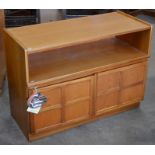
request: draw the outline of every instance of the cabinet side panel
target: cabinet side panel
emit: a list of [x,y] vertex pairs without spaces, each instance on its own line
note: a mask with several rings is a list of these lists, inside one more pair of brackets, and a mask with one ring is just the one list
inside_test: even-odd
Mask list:
[[10,103],[11,113],[14,118],[26,136],[28,135],[28,113],[26,112],[27,104],[26,106],[26,101],[28,94],[27,95],[26,78],[25,57],[25,53],[23,49],[6,33],[4,33],[4,34],[6,53],[7,70],[8,82],[9,89]]

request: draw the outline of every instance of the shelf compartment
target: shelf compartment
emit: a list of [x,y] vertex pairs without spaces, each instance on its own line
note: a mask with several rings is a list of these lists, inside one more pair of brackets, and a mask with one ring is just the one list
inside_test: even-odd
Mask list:
[[99,67],[103,67],[112,66],[117,64],[126,63],[130,61],[140,59],[145,57],[146,59],[147,55],[147,54],[137,49],[126,42],[122,40],[115,37],[107,39],[105,39],[90,43],[86,43],[74,46],[66,47],[40,53],[35,53],[28,55],[29,73],[29,81],[30,83],[42,81],[43,80],[59,78],[74,74],[75,73],[86,72],[89,70],[94,70]]

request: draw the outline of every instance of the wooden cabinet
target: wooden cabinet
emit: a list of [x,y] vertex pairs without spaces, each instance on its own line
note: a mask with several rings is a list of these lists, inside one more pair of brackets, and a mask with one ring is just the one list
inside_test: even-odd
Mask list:
[[[150,46],[152,30],[152,26],[145,22],[121,12],[115,12],[106,14],[86,17],[30,26],[27,26],[5,30],[5,42],[7,62],[7,69],[10,100],[11,113],[27,138],[31,140],[37,139],[67,129],[95,120],[102,117],[114,114],[137,107],[142,99],[143,101],[146,80],[147,62],[150,55]],[[34,114],[26,112],[27,106],[27,101],[35,88],[49,100],[42,106],[41,110],[38,114]]]

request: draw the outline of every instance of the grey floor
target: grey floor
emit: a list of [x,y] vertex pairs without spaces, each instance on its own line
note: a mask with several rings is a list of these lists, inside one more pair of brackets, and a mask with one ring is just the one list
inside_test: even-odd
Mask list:
[[[4,92],[0,99],[0,144],[53,144],[62,145],[82,144],[80,145],[89,144],[93,144],[91,145],[100,144],[141,144],[155,144],[155,42],[152,45],[152,55],[150,61],[146,92],[145,99],[139,108],[126,112],[110,117],[99,120],[79,127],[62,132],[30,143],[25,138],[15,122],[10,115],[9,102],[7,84],[5,84]],[[155,24],[155,19],[145,16],[138,16],[141,18],[148,21],[153,24]],[[155,40],[155,32],[152,39]]]

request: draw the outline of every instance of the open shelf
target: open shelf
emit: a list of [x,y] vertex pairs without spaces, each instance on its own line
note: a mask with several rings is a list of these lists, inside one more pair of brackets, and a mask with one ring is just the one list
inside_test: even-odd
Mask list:
[[30,82],[38,82],[38,81],[50,79],[59,77],[59,78],[63,77],[67,75],[71,75],[75,73],[83,72],[87,72],[89,69],[94,70],[100,67],[105,68],[103,67],[111,66],[123,63],[126,63],[133,60],[141,59],[148,56],[147,55],[147,54],[143,52],[132,46],[126,42],[117,38],[113,37],[114,38],[105,39],[98,41],[90,43],[87,43],[69,47],[57,49],[52,51],[49,51],[37,54],[37,53],[30,54],[28,58],[29,62],[29,78]]

